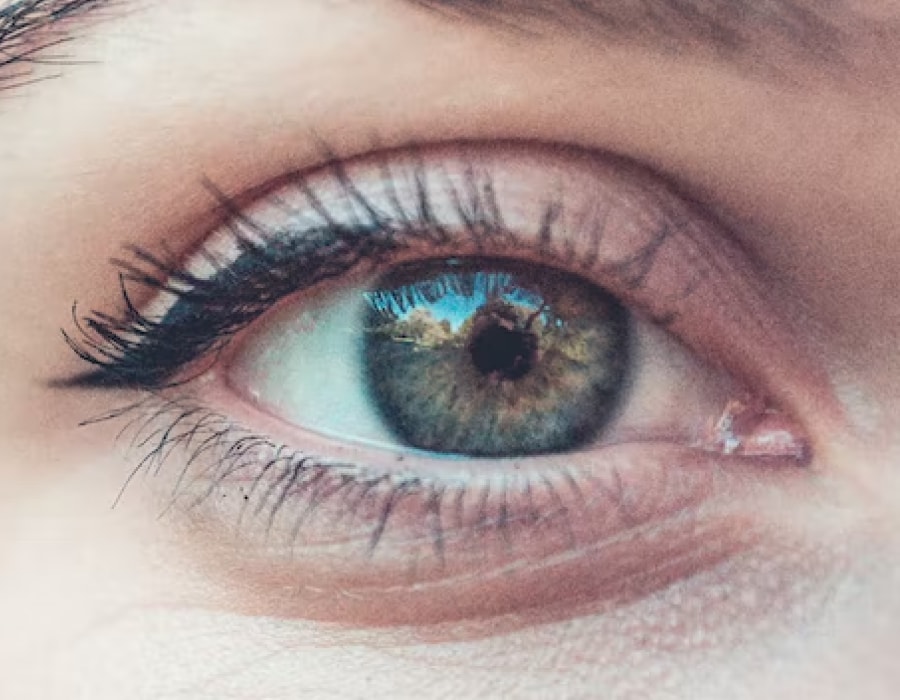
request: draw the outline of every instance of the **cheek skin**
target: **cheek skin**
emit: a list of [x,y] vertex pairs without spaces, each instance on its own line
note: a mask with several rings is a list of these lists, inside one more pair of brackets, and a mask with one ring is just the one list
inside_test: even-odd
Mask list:
[[[208,572],[197,568],[205,553],[193,536],[187,544],[136,497],[127,498],[115,513],[108,511],[108,499],[119,486],[118,465],[89,461],[72,464],[72,479],[60,483],[57,494],[28,504],[35,518],[72,517],[84,525],[64,540],[54,538],[7,570],[3,580],[14,585],[19,578],[48,581],[46,593],[31,587],[36,602],[58,601],[53,632],[32,629],[34,647],[21,638],[15,669],[27,688],[42,687],[37,679],[53,676],[63,689],[78,679],[96,697],[106,697],[103,683],[111,667],[130,669],[118,681],[119,692],[135,698],[193,687],[190,697],[221,697],[226,690],[279,698],[328,690],[363,695],[377,687],[393,698],[421,698],[423,682],[438,695],[455,687],[466,696],[481,697],[496,690],[519,697],[545,697],[563,679],[572,693],[593,696],[601,686],[613,697],[655,697],[661,686],[689,697],[716,700],[733,684],[750,692],[769,679],[764,677],[773,655],[795,654],[794,645],[809,647],[809,639],[846,639],[827,618],[834,601],[848,597],[837,546],[826,550],[810,543],[769,543],[638,603],[625,601],[582,617],[524,625],[515,618],[425,627],[363,630],[282,618],[286,611],[273,604],[261,610],[259,589],[242,602],[231,586],[209,585]],[[73,578],[68,564],[98,547],[117,562]],[[4,617],[12,624],[23,609],[21,596],[4,597]],[[113,477],[90,484],[99,465]],[[88,487],[105,496],[87,499],[80,495]],[[35,649],[27,664],[21,660],[21,648]],[[57,596],[60,579],[67,580],[67,596]],[[99,588],[93,578],[101,570],[106,582]],[[132,541],[138,535],[144,545],[136,552]],[[296,596],[296,588],[288,586],[283,598]],[[61,640],[47,651],[47,637]]]

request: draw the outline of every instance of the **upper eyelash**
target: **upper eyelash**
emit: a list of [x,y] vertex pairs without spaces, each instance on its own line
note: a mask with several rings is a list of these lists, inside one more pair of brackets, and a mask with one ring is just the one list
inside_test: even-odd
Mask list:
[[[118,265],[123,311],[119,318],[97,310],[82,318],[75,304],[72,312],[75,334],[62,330],[66,343],[94,369],[56,383],[68,387],[97,387],[162,388],[190,380],[172,381],[179,371],[201,358],[209,356],[211,365],[231,338],[280,300],[350,271],[363,263],[378,265],[414,241],[439,247],[450,241],[450,235],[433,213],[430,184],[421,166],[415,168],[413,212],[401,202],[387,161],[381,169],[392,211],[383,212],[360,191],[338,158],[332,158],[327,167],[332,179],[351,203],[355,219],[351,227],[339,221],[318,195],[310,182],[300,174],[294,183],[312,210],[323,220],[321,226],[307,228],[288,238],[249,216],[211,182],[205,183],[228,218],[227,228],[242,256],[225,268],[212,257],[207,258],[217,273],[204,278],[183,269],[175,259],[166,259],[137,246],[129,247],[133,260],[113,260]],[[463,189],[446,182],[463,228],[478,251],[484,248],[489,240],[522,246],[515,233],[505,226],[489,172],[479,173],[468,167]],[[606,272],[617,276],[631,289],[641,286],[660,248],[672,231],[664,224],[646,244],[623,260],[603,266]],[[551,198],[544,207],[536,242],[530,244],[544,259],[572,265],[575,252],[569,247],[555,248],[556,226],[562,212],[562,201]],[[154,318],[141,311],[134,302],[128,283],[171,296],[177,301],[162,318]],[[594,231],[594,244],[583,254],[582,269],[595,264],[602,231]],[[654,318],[657,323],[668,326],[673,317]],[[173,323],[171,316],[175,311],[187,314]],[[238,262],[250,271],[234,270]]]
[[[564,213],[563,195],[548,198],[539,211],[533,241],[507,228],[495,195],[491,168],[466,170],[461,184],[429,182],[422,167],[413,168],[412,197],[407,183],[402,202],[386,155],[378,184],[388,191],[381,205],[371,202],[337,159],[311,179],[297,174],[291,185],[321,221],[285,233],[253,218],[212,183],[205,184],[219,204],[227,222],[223,230],[240,252],[236,261],[225,264],[198,248],[215,271],[212,277],[196,274],[171,254],[156,255],[140,247],[130,247],[131,259],[117,261],[124,311],[118,316],[95,312],[81,319],[73,307],[76,333],[64,333],[67,342],[93,369],[59,383],[68,387],[141,388],[146,398],[87,423],[124,419],[134,448],[143,454],[119,494],[140,474],[157,474],[167,465],[175,467],[170,504],[197,505],[213,497],[237,496],[240,514],[253,514],[269,525],[288,517],[291,542],[303,539],[299,532],[319,506],[340,518],[357,518],[368,509],[369,554],[379,546],[396,504],[404,502],[420,510],[425,545],[442,561],[445,535],[469,537],[491,530],[503,535],[510,527],[548,522],[566,537],[581,508],[587,508],[583,498],[569,511],[554,505],[540,512],[533,504],[534,495],[562,504],[561,494],[580,489],[566,458],[548,475],[465,480],[338,461],[287,446],[243,427],[192,398],[173,399],[171,389],[206,371],[233,337],[285,297],[347,273],[363,263],[389,266],[404,247],[423,243],[447,257],[447,245],[462,234],[476,251],[512,242],[511,251],[528,249],[543,260],[613,276],[620,289],[638,289],[649,273],[660,249],[671,237],[680,248],[701,246],[675,215],[646,230],[650,238],[613,260],[601,254],[602,220],[596,230],[583,232],[589,244],[576,249],[557,229]],[[130,284],[174,298],[176,304],[160,317],[134,304]],[[458,225],[452,229],[434,214],[433,198],[449,195]],[[625,505],[618,499],[613,464],[608,493],[598,505],[613,511]],[[324,179],[327,185],[339,184],[338,202],[329,206],[314,185]],[[465,523],[454,509],[465,499],[475,504]],[[527,504],[513,513],[507,503],[518,494]],[[650,317],[664,326],[675,316]],[[433,195],[441,185],[449,189]]]

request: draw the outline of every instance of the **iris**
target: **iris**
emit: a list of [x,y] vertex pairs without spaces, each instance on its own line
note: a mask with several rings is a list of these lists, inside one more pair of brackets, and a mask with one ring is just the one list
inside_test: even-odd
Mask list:
[[436,453],[491,457],[508,457],[570,451],[596,438],[613,417],[624,392],[630,364],[629,314],[610,293],[576,276],[551,267],[480,258],[420,262],[395,268],[376,282],[365,294],[367,304],[362,351],[368,395],[395,438],[409,446]]

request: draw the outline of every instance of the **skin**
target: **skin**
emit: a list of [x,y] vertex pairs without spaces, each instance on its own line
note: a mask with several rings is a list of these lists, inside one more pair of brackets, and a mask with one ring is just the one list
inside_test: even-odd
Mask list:
[[[27,88],[0,105],[0,317],[5,334],[0,345],[0,529],[0,669],[0,696],[12,698],[579,697],[628,698],[893,698],[900,681],[895,659],[900,647],[900,438],[893,421],[900,406],[900,239],[895,222],[900,218],[900,87],[884,61],[859,53],[849,73],[783,56],[781,77],[687,51],[668,54],[549,32],[540,41],[443,18],[399,3],[189,1],[149,4],[101,23],[71,48],[90,63],[67,68],[65,78]],[[131,467],[113,443],[115,429],[79,430],[76,423],[111,407],[110,394],[53,390],[46,382],[82,367],[58,336],[76,298],[84,308],[117,308],[116,272],[105,262],[128,243],[190,248],[212,224],[209,196],[198,183],[203,175],[235,195],[322,160],[312,132],[348,156],[372,150],[373,133],[384,148],[407,143],[511,140],[573,145],[632,158],[677,185],[727,226],[784,297],[787,317],[826,372],[839,419],[813,423],[818,455],[812,474],[752,494],[757,519],[767,523],[757,547],[736,556],[737,566],[680,574],[714,579],[688,588],[680,605],[677,582],[634,603],[493,624],[377,626],[332,621],[287,602],[271,578],[231,576],[242,560],[227,544],[203,536],[204,524],[159,519],[159,495],[138,485],[114,511],[110,507]],[[895,2],[857,4],[877,18],[900,18]],[[803,415],[816,414],[812,394],[796,400]],[[765,65],[779,65],[777,48]]]

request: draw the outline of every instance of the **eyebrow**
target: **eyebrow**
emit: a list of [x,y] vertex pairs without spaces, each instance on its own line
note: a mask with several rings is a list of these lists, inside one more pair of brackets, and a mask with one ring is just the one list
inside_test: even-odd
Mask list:
[[611,45],[631,44],[662,54],[700,54],[769,73],[780,72],[778,66],[785,61],[829,67],[850,67],[853,61],[852,49],[855,43],[892,41],[897,35],[897,21],[874,20],[848,6],[844,0],[406,0],[452,18],[538,35],[547,29],[585,36]]
[[[853,61],[849,47],[858,39],[874,41],[882,51],[888,41],[896,51],[895,39],[900,35],[900,23],[870,19],[848,7],[843,0],[402,0],[399,1],[437,12],[447,17],[529,34],[539,34],[548,29],[582,35],[613,45],[627,43],[665,54],[697,53],[770,74],[784,72],[789,61],[833,68],[850,68]],[[70,61],[53,51],[72,39],[76,21],[124,0],[7,0],[0,0],[0,92],[56,76],[52,74],[36,77],[33,69],[40,65],[62,65]]]
[[50,53],[72,39],[72,25],[74,21],[105,7],[116,3],[121,0],[11,0],[7,2],[0,0],[0,90],[12,89],[52,76],[34,77],[34,68],[39,65],[62,65],[69,61],[63,54]]

